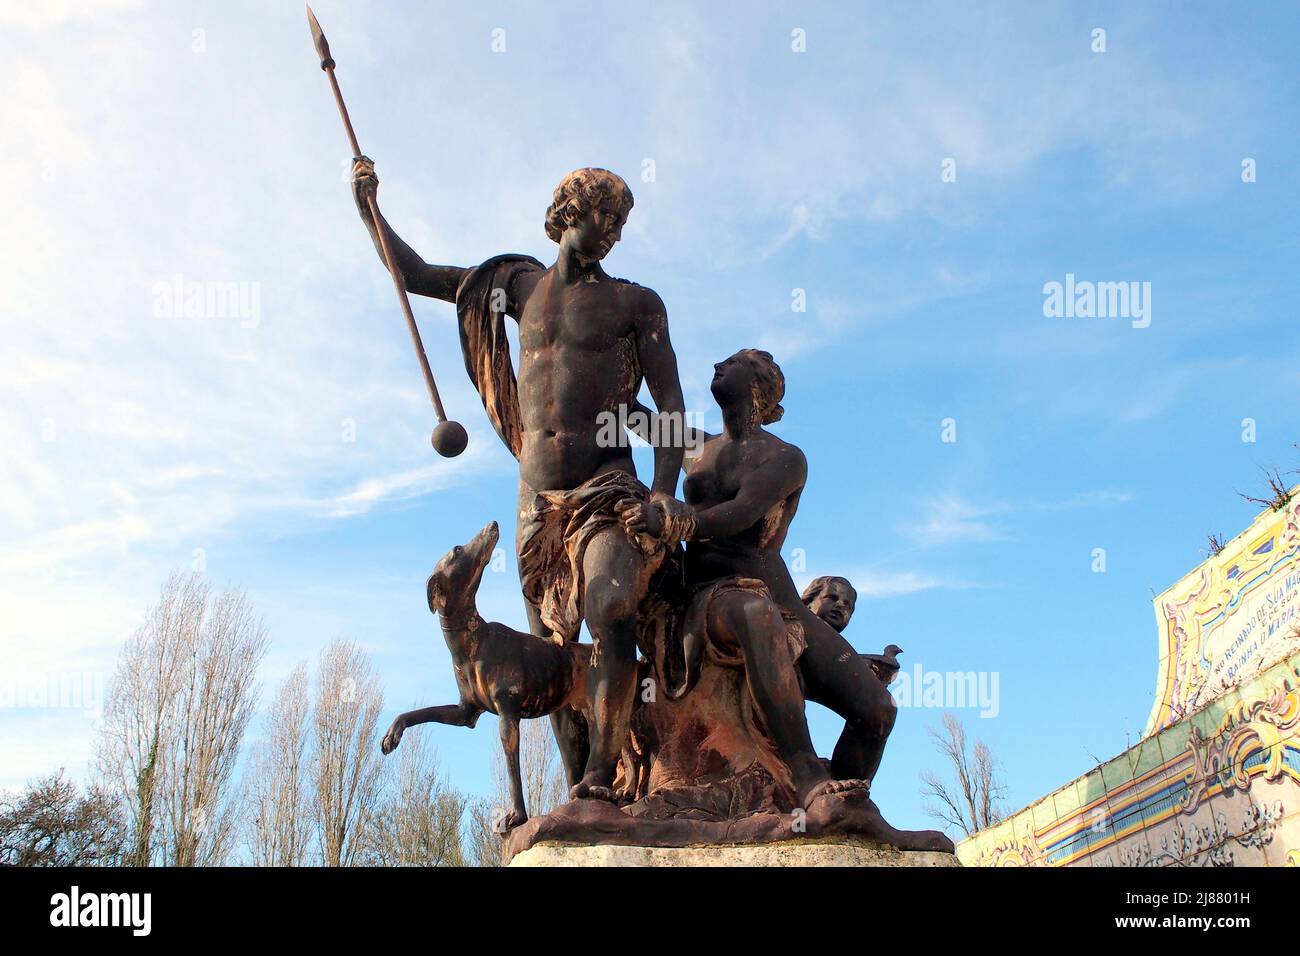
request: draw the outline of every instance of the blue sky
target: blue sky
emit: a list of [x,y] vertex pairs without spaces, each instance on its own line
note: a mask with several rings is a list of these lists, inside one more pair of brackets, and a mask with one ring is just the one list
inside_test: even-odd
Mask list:
[[[656,288],[666,302],[689,408],[719,422],[707,389],[711,363],[746,345],[770,348],[787,373],[786,417],[774,430],[807,453],[811,477],[786,550],[803,549],[806,573],[848,575],[864,595],[847,636],[863,652],[898,642],[909,668],[999,673],[999,715],[957,711],[1003,761],[1014,810],[1135,741],[1152,702],[1157,652],[1151,598],[1201,561],[1207,532],[1235,535],[1256,513],[1233,492],[1260,488],[1262,466],[1294,467],[1300,438],[1294,322],[1298,150],[1295,6],[1194,4],[836,5],[343,4],[318,3],[363,148],[378,163],[385,214],[427,260],[468,265],[505,250],[554,257],[541,222],[554,183],[574,166],[603,165],[626,175],[638,201],[608,271]],[[493,518],[512,527],[515,465],[493,436],[461,369],[449,305],[414,303],[448,409],[470,429],[470,451],[451,462],[429,452],[430,411],[397,307],[343,182],[346,145],[298,3],[102,4],[87,13],[59,3],[3,11],[0,50],[18,92],[0,104],[11,149],[5,151],[0,434],[7,452],[0,474],[0,638],[11,688],[74,673],[104,674],[170,567],[188,567],[200,548],[213,581],[247,588],[271,630],[266,688],[339,634],[369,648],[387,689],[387,712],[454,699],[449,661],[420,586],[439,556]],[[0,787],[61,764],[85,772],[95,723],[78,709],[0,708]],[[918,773],[938,763],[925,732],[940,710],[903,710],[874,793],[896,825],[925,826]],[[1151,323],[1043,316],[1043,286],[1070,273],[1084,280],[1151,282]],[[160,316],[159,289],[177,278],[256,289],[256,316]],[[486,792],[495,732],[426,728],[458,786]],[[485,616],[524,625],[513,569],[487,577],[479,598]],[[810,707],[815,742],[827,753],[839,729],[830,713]],[[943,419],[956,419],[957,442],[940,441]],[[1242,419],[1257,420],[1257,442],[1242,442]],[[1107,572],[1092,573],[1093,549],[1106,549]],[[806,30],[807,52],[791,51],[793,29]],[[791,311],[794,288],[806,290],[807,312]],[[1244,158],[1256,160],[1257,182],[1242,182]],[[1106,29],[1106,52],[1091,51],[1095,27]]]

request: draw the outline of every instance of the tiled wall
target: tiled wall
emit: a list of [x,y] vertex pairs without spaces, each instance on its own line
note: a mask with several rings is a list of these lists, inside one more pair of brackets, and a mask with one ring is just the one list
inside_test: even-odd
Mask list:
[[1268,667],[1259,676],[995,826],[959,843],[957,850],[963,864],[990,866],[1296,866],[1300,865],[1300,653]]

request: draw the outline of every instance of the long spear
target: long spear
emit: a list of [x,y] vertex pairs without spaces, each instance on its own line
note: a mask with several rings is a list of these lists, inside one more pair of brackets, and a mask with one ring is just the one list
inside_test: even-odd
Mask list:
[[[398,267],[373,193],[367,193],[369,211],[375,226],[385,262],[391,276],[439,423],[432,432],[431,443],[435,450],[444,457],[455,457],[462,453],[469,437],[461,424],[447,419],[410,304],[403,277]],[[335,62],[330,53],[329,45],[311,8],[307,4],[307,16],[321,67],[327,74],[353,153],[354,161],[363,155],[358,143],[335,73]]]

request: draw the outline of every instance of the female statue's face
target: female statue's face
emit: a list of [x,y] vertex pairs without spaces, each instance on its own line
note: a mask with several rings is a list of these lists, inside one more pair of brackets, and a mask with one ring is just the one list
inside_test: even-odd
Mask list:
[[711,383],[711,391],[719,405],[725,408],[750,397],[755,375],[752,365],[747,358],[738,353],[715,365],[715,373]]

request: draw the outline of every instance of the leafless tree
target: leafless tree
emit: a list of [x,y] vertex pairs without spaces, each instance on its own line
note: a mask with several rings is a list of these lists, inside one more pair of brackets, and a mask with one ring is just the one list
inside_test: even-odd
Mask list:
[[124,862],[142,867],[156,862],[180,867],[221,863],[229,851],[236,812],[233,775],[246,726],[257,702],[256,671],[268,647],[264,630],[243,593],[231,589],[210,602],[208,585],[201,575],[174,573],[169,577],[144,623],[125,644],[106,704],[98,761],[107,785],[124,808],[131,834]]
[[159,816],[158,769],[170,750],[171,716],[186,648],[191,642],[196,619],[201,619],[200,607],[206,600],[206,588],[200,576],[174,572],[163,586],[159,602],[148,610],[145,623],[125,643],[107,699],[99,751],[99,768],[125,809],[130,835],[124,862],[128,865],[147,866],[152,862],[155,845],[155,829]]
[[250,862],[260,866],[301,866],[306,862],[311,836],[312,795],[308,761],[309,757],[310,677],[306,661],[298,664],[280,686],[267,719],[265,734],[257,747],[246,772],[251,817],[247,835],[247,849]]
[[229,589],[205,605],[206,613],[198,630],[198,639],[180,668],[182,678],[175,701],[175,724],[170,755],[160,779],[164,800],[163,828],[168,866],[201,866],[222,864],[232,847],[238,812],[234,775],[245,730],[259,700],[257,672],[268,646],[265,630],[244,593]]
[[468,803],[467,798],[441,777],[435,749],[424,742],[425,736],[406,735],[398,754],[384,761],[382,794],[374,817],[366,832],[364,862],[370,865],[393,866],[462,866],[466,863],[462,850],[461,829]]
[[[567,800],[568,786],[548,720],[521,720],[520,737],[520,777],[529,816],[543,816]],[[489,798],[477,800],[469,808],[467,821],[469,861],[478,866],[501,866],[501,837],[496,831],[496,825],[510,804],[508,781],[503,754],[499,748],[493,748],[493,790]]]
[[0,802],[0,864],[19,866],[119,866],[126,845],[125,822],[118,815],[116,802],[102,789],[93,786],[83,795],[61,770],[31,784],[20,796]]
[[944,713],[942,731],[929,727],[927,731],[948,764],[955,777],[955,786],[946,782],[935,772],[927,770],[922,773],[923,794],[938,801],[924,806],[928,815],[943,822],[946,828],[954,827],[969,836],[998,822],[1004,817],[1002,802],[1006,794],[1006,787],[1000,776],[1000,768],[986,744],[978,739],[968,751],[965,728],[952,713]]
[[470,804],[466,821],[468,861],[472,866],[487,867],[502,866],[502,852],[501,837],[495,830],[496,823],[500,818],[500,811],[495,805],[496,801],[492,798],[480,798]]
[[383,696],[366,654],[353,643],[337,638],[321,655],[317,674],[317,691],[313,716],[316,744],[312,765],[315,796],[315,820],[324,866],[348,866],[358,864],[366,827],[371,826],[377,811],[381,757],[376,730]]

